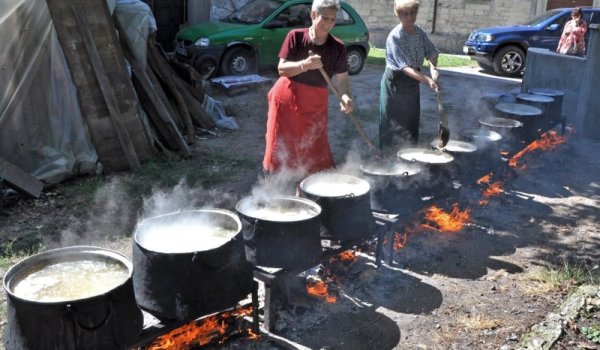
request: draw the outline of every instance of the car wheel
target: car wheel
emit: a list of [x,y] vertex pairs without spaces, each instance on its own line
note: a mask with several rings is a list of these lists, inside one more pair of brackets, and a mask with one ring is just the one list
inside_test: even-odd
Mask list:
[[194,64],[193,65],[196,71],[202,75],[207,75],[210,77],[215,75],[217,69],[215,60],[211,58],[204,57],[200,57],[200,58],[194,60]]
[[516,46],[507,46],[500,49],[495,55],[493,59],[493,67],[495,72],[500,75],[511,76],[518,75],[524,70],[525,66],[525,55],[522,49]]
[[361,47],[349,47],[347,51],[348,71],[349,75],[355,75],[359,73],[362,69],[364,65],[365,61],[365,54]]
[[221,70],[224,75],[246,75],[256,72],[256,60],[253,50],[243,47],[234,47],[226,52],[223,57],[221,64]]

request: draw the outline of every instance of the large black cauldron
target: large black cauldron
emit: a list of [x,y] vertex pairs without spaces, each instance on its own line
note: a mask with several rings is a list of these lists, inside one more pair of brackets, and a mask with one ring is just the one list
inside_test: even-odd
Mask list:
[[237,203],[236,209],[245,223],[243,231],[246,257],[254,265],[287,269],[308,268],[317,264],[322,254],[320,235],[320,223],[321,207],[313,201],[308,199],[289,196],[273,196],[269,197],[248,197]]
[[235,306],[237,302],[245,298],[252,290],[253,279],[251,266],[245,259],[243,243],[241,236],[241,222],[235,213],[219,209],[204,209],[176,212],[147,219],[139,222],[134,233],[133,260],[135,271],[133,278],[136,299],[141,307],[160,319],[187,320]]
[[[90,246],[74,246],[44,252],[31,256],[11,267],[4,277],[4,286],[7,297],[7,324],[4,336],[4,343],[7,350],[57,350],[107,350],[122,349],[133,342],[140,335],[143,325],[142,313],[135,301],[132,280],[133,266],[127,258],[115,252]],[[40,276],[50,271],[65,270],[67,265],[72,273],[54,274],[52,278]],[[109,270],[119,278],[110,279],[109,285],[106,278],[100,281],[98,276],[107,276]],[[93,288],[79,288],[76,293],[72,288],[82,285],[93,286]],[[82,296],[72,299],[64,296]]]
[[370,184],[365,180],[350,175],[335,173],[317,173],[306,178],[299,184],[302,196],[313,200],[320,205],[322,209],[321,222],[331,236],[335,239],[344,241],[369,238],[373,236],[375,227],[375,221],[371,211],[370,196]]

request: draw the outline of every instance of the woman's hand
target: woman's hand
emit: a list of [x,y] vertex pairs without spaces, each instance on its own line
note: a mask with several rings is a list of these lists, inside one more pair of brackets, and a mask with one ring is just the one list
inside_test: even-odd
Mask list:
[[322,59],[321,61],[321,56],[316,54],[312,54],[302,61],[303,65],[305,71],[322,68],[323,66]]
[[353,111],[353,102],[351,98],[348,94],[343,94],[342,97],[342,101],[344,102],[340,102],[340,110],[345,113],[349,113]]
[[426,76],[425,75],[427,85],[434,91],[437,92],[439,91],[439,86],[435,80],[430,77]]

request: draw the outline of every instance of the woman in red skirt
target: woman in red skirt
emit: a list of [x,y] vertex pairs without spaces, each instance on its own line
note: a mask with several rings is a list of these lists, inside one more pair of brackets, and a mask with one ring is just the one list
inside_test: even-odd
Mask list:
[[285,170],[291,172],[296,181],[313,173],[335,167],[334,161],[328,140],[328,92],[327,83],[318,70],[322,67],[330,77],[335,76],[336,85],[342,96],[341,110],[346,113],[352,112],[352,104],[347,67],[347,55],[344,43],[329,33],[334,27],[340,0],[314,0],[311,10],[312,25],[308,28],[295,29],[289,32],[280,50],[278,69],[280,77],[268,94],[269,105],[266,138],[266,147],[263,163],[265,174],[271,174]]

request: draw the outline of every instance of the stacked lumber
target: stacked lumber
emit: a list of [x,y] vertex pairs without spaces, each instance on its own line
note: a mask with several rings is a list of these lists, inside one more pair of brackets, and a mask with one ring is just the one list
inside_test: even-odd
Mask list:
[[[48,7],[76,87],[78,91],[79,104],[100,161],[106,172],[139,169],[140,164],[158,151],[174,151],[184,157],[191,157],[190,145],[196,140],[196,128],[209,130],[215,128],[215,123],[202,107],[204,92],[201,88],[192,85],[178,75],[167,56],[154,41],[152,37],[148,40],[148,62],[139,62],[135,55],[121,23],[110,15],[106,0],[81,0],[74,2],[59,0],[47,0]],[[149,122],[145,123],[140,107],[144,110]],[[127,62],[131,68],[131,78],[128,72]]]

